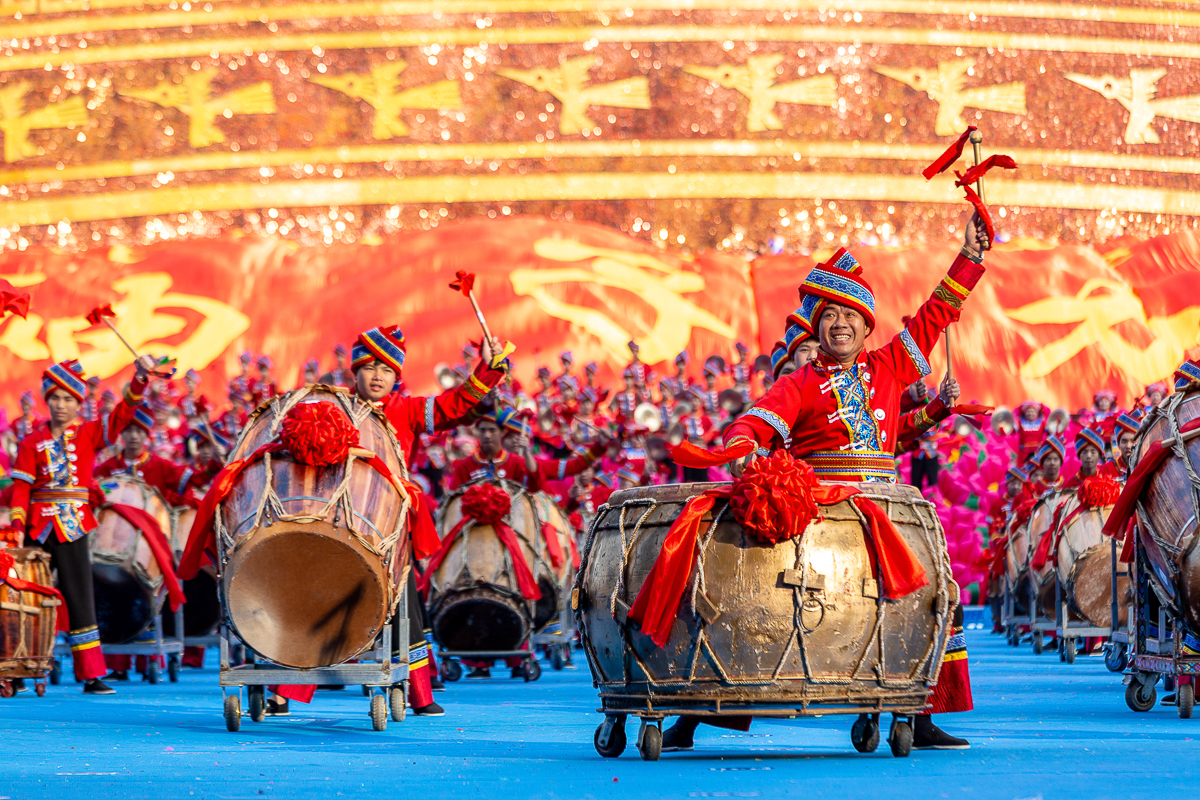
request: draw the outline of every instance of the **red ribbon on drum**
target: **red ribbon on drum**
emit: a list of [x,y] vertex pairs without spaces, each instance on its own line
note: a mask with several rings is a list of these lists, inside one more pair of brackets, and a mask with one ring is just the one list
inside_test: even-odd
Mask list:
[[5,552],[5,548],[0,548],[0,584],[6,584],[15,590],[31,592],[60,600],[56,616],[56,627],[58,631],[66,632],[70,630],[68,612],[64,598],[59,590],[29,581],[9,574],[15,567],[15,560],[12,556]]
[[874,573],[880,574],[887,597],[903,597],[929,584],[925,570],[884,511],[852,485],[822,485],[809,465],[782,451],[753,462],[733,485],[718,486],[690,499],[666,536],[660,552],[628,615],[660,647],[666,646],[695,560],[702,519],[720,499],[728,500],[736,520],[755,538],[772,544],[801,536],[813,520],[821,521],[819,506],[833,505],[849,499],[864,516],[871,534],[866,540]]
[[157,520],[143,509],[124,504],[113,503],[106,505],[142,533],[144,539],[150,548],[163,575],[171,610],[176,612],[186,601],[176,570],[171,547]]
[[530,600],[540,599],[542,594],[522,551],[517,535],[504,520],[511,510],[511,498],[503,489],[489,483],[481,483],[470,487],[464,492],[461,506],[463,517],[447,535],[432,557],[418,583],[419,590],[425,591],[433,574],[449,552],[458,537],[469,523],[491,526],[510,555],[519,589],[523,597]]

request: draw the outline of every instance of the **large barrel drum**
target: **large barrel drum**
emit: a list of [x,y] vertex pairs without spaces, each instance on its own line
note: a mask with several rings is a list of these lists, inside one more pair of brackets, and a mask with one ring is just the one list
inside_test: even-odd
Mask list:
[[1006,535],[1008,542],[1005,559],[1005,576],[1012,600],[1014,614],[1020,616],[1028,615],[1029,607],[1030,573],[1029,566],[1032,554],[1030,545],[1029,526],[1028,519],[1018,525],[1015,516],[1010,518],[1006,527]]
[[1175,603],[1193,629],[1200,629],[1200,555],[1197,551],[1197,533],[1200,516],[1200,437],[1193,433],[1178,441],[1179,430],[1200,416],[1200,392],[1194,391],[1173,395],[1160,406],[1151,409],[1143,423],[1134,447],[1135,459],[1134,466],[1144,458],[1153,443],[1172,439],[1171,454],[1153,474],[1141,496],[1138,515],[1140,533],[1152,544],[1145,549],[1151,568],[1150,573],[1163,589],[1163,595],[1175,598]]
[[[538,570],[536,574],[542,597],[536,603],[533,623],[535,631],[539,631],[548,624],[558,621],[575,574],[571,561],[571,538],[574,534],[567,516],[552,498],[544,492],[537,492],[532,497],[539,524],[539,535],[537,540]],[[546,539],[552,535],[561,559],[556,566],[551,552],[552,545]]]
[[822,508],[823,520],[812,522],[801,537],[771,545],[748,536],[721,499],[702,520],[699,553],[668,642],[662,649],[625,617],[658,556],[667,533],[688,500],[714,484],[687,484],[631,488],[613,494],[590,530],[573,598],[583,645],[606,712],[646,710],[798,715],[876,711],[914,712],[926,706],[950,635],[960,590],[953,580],[944,538],[934,507],[913,487],[864,482],[856,486],[887,513],[928,574],[929,585],[898,600],[882,599],[859,511],[850,501]]
[[251,460],[219,507],[216,532],[224,563],[220,576],[221,595],[227,617],[239,638],[261,657],[290,668],[316,668],[343,663],[367,649],[390,618],[407,574],[409,549],[405,496],[367,458],[351,456],[346,462],[322,467],[297,462],[287,450],[262,451],[279,441],[280,428],[287,414],[300,403],[326,403],[358,429],[360,449],[379,456],[393,476],[408,478],[403,458],[391,427],[383,414],[345,389],[315,385],[278,396],[254,411],[230,458]]
[[[468,522],[460,531],[430,578],[429,609],[434,639],[446,650],[468,652],[510,651],[522,646],[533,630],[535,603],[523,597],[518,584],[512,556],[491,525]],[[506,521],[516,535],[519,549],[528,568],[537,579],[539,570],[548,576],[536,553],[539,524],[532,497],[519,485],[506,481],[495,481],[511,496],[511,509]],[[440,534],[444,540],[463,518],[462,502],[467,486],[455,491],[443,501],[439,523]]]
[[[51,667],[53,646],[55,641],[57,608],[62,602],[56,598],[32,591],[18,591],[5,582],[0,584],[0,678],[43,675]],[[40,586],[52,587],[49,553],[37,548],[1,549],[15,561],[10,568],[12,576]]]
[[[1073,492],[1056,491],[1043,496],[1036,504],[1029,522],[1029,540],[1031,547],[1031,554],[1041,548],[1043,537],[1054,536],[1054,527],[1057,515],[1061,515],[1059,508],[1075,497]],[[1056,613],[1056,575],[1052,559],[1048,558],[1046,562],[1041,568],[1036,568],[1030,563],[1029,574],[1037,589],[1039,609],[1043,615],[1053,618]]]
[[[184,628],[183,635],[187,637],[196,637],[211,634],[220,619],[220,603],[218,595],[218,580],[216,568],[206,563],[193,578],[182,582],[182,588],[187,601],[183,607]],[[185,546],[196,515],[196,509],[184,506],[171,509],[171,529],[170,540],[173,551],[180,555]],[[168,614],[163,617],[164,636],[176,637],[174,614]]]
[[[97,515],[98,526],[89,538],[98,629],[102,643],[120,644],[132,641],[151,628],[165,598],[163,572],[141,530],[108,505],[104,505]],[[154,488],[131,476],[117,476],[100,481],[106,504],[119,504],[143,510],[153,517],[165,537],[170,530],[170,511],[165,502]]]
[[[1070,610],[1094,626],[1107,627],[1112,626],[1112,544],[1102,535],[1102,528],[1112,510],[1112,506],[1081,509],[1077,496],[1072,496],[1062,510],[1062,531],[1058,542],[1056,570]],[[1119,626],[1127,622],[1129,581],[1127,577],[1120,577],[1117,587]]]

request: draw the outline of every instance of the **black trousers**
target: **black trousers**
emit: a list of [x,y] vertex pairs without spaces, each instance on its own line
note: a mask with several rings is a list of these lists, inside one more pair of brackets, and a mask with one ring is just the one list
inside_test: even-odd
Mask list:
[[940,468],[940,461],[935,458],[918,458],[914,455],[911,460],[912,472],[911,484],[922,490],[927,485],[932,487],[937,485]]
[[39,546],[51,555],[51,568],[57,570],[57,587],[64,597],[67,607],[71,632],[97,625],[92,568],[89,555],[89,543],[87,534],[74,542],[59,542],[53,529],[44,542],[29,541],[30,546]]

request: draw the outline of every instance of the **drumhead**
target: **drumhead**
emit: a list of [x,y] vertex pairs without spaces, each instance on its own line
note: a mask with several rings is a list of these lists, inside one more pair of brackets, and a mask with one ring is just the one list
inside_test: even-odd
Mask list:
[[153,594],[137,576],[117,565],[104,563],[92,563],[97,623],[102,643],[121,644],[130,642],[149,629],[155,616],[155,604]]

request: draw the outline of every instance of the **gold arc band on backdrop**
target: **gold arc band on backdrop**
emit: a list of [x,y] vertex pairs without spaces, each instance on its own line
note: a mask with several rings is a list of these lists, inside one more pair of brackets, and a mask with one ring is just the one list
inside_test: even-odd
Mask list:
[[[472,160],[543,160],[547,158],[677,158],[706,157],[739,158],[777,157],[792,161],[798,152],[802,159],[839,158],[927,163],[943,152],[943,146],[874,142],[816,142],[787,139],[731,140],[628,140],[441,144],[429,143],[353,145],[262,152],[252,151],[181,154],[156,158],[74,165],[0,169],[0,184],[13,185],[32,183],[81,181],[150,175],[166,172],[181,173],[328,164],[374,164],[382,162],[432,162]],[[1200,175],[1200,158],[1086,151],[1010,148],[1006,149],[1019,163],[1053,167]]]
[[[82,11],[78,2],[29,0],[0,6],[4,13],[22,12],[21,21],[0,24],[0,37],[44,36],[77,33],[250,23],[286,22],[301,20],[440,15],[444,16],[537,13],[612,13],[670,10],[707,11],[733,10],[752,12],[827,10],[838,14],[851,13],[956,16],[972,19],[991,17],[1200,28],[1200,12],[1165,8],[1143,8],[1055,3],[964,2],[960,0],[734,0],[693,0],[677,3],[660,0],[631,0],[625,3],[608,0],[438,0],[362,0],[358,2],[297,2],[269,8],[235,3],[207,3],[209,11],[199,5],[187,11],[169,7],[172,0],[105,0],[89,3],[87,11]],[[137,14],[98,14],[89,12],[137,7]],[[141,12],[146,7],[168,7],[162,11]],[[45,14],[63,14],[48,19]]]
[[[11,202],[0,205],[0,225],[47,225],[63,220],[82,222],[191,212],[363,205],[478,203],[589,200],[654,200],[732,198],[759,199],[821,199],[962,204],[962,198],[950,185],[928,183],[920,176],[882,176],[865,174],[708,172],[678,173],[638,172],[478,176],[422,176],[407,178],[374,178],[287,180],[265,184],[249,182],[173,187]],[[1119,209],[1129,212],[1175,215],[1200,215],[1200,194],[1186,190],[1026,180],[998,180],[988,185],[992,205],[1089,210]]]
[[1133,38],[1070,36],[978,30],[865,27],[848,30],[838,26],[802,25],[745,25],[741,26],[645,25],[619,26],[587,25],[526,28],[462,28],[438,30],[377,30],[168,40],[126,45],[101,45],[48,52],[24,52],[0,58],[0,73],[70,66],[264,52],[290,52],[314,49],[335,50],[446,45],[506,44],[511,45],[634,42],[659,43],[749,41],[760,42],[913,45],[961,48],[997,48],[1042,52],[1061,52],[1155,57],[1200,58],[1200,43]]

